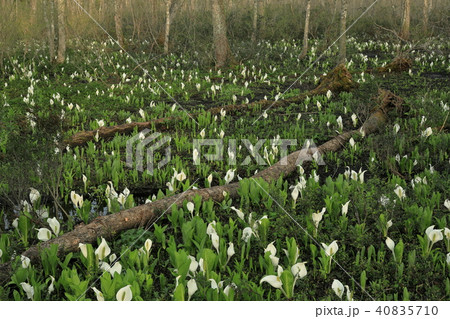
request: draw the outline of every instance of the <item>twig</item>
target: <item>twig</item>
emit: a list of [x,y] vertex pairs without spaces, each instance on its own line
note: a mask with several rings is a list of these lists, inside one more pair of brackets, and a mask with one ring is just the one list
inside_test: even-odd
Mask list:
[[441,127],[439,131],[439,134],[441,132],[445,125],[449,115],[449,112],[447,112],[447,114]]
[[129,72],[127,76],[131,75],[136,69],[141,68],[142,68],[142,66],[152,61],[153,59],[149,60],[144,61],[136,66],[134,69]]
[[397,32],[391,29],[386,28],[375,23],[375,27],[376,26],[379,28],[392,33],[400,40],[403,42],[407,43],[411,43],[410,42],[406,40],[399,36]]

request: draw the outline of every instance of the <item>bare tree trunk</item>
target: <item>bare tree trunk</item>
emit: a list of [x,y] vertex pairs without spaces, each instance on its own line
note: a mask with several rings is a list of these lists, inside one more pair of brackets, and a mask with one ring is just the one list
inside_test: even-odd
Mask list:
[[347,12],[348,4],[348,0],[342,0],[341,3],[341,9],[340,30],[340,36],[341,36],[339,40],[339,51],[338,64],[345,63],[346,59],[346,33],[345,35],[346,28]]
[[261,0],[253,0],[253,30],[251,40],[254,44],[256,42],[258,30],[258,13],[259,1]]
[[105,10],[104,9],[105,5],[103,0],[97,0],[99,1],[95,1],[99,3],[98,8],[98,18],[100,22],[104,21],[105,14]]
[[423,11],[423,30],[425,35],[429,34],[428,33],[429,16],[430,6],[430,0],[424,0]]
[[172,0],[165,0],[166,9],[165,14],[166,12],[166,21],[165,25],[164,42],[164,53],[167,54],[169,53],[169,38],[170,34],[171,18],[171,14]]
[[30,1],[31,11],[34,16],[35,15],[37,11],[37,0],[32,0]]
[[54,63],[55,57],[55,38],[54,15],[54,4],[53,0],[45,0],[44,3],[44,8],[43,12],[46,29],[47,38],[49,46],[49,56],[50,62]]
[[409,40],[410,32],[410,0],[403,0],[402,6],[403,8],[402,20],[402,24],[400,33],[400,37],[404,39],[405,40]]
[[266,4],[266,0],[261,0],[258,10],[259,20],[259,35],[260,39],[263,38],[264,34],[264,32],[266,29],[266,21],[265,12]]
[[300,59],[304,58],[306,56],[308,49],[308,40],[309,28],[310,12],[311,4],[311,0],[307,0],[306,13],[304,30],[303,46],[302,51],[300,55]]
[[114,16],[115,24],[115,28],[117,40],[119,44],[119,46],[123,48],[124,46],[124,40],[122,24],[122,0],[115,0],[115,8],[114,6],[115,12]]
[[229,45],[227,37],[227,31],[224,11],[223,0],[212,0],[212,9],[213,31],[213,36],[215,51],[216,69],[224,67],[232,59],[231,55],[231,51]]
[[30,20],[32,25],[34,25],[36,23],[37,19],[37,0],[31,0],[31,4],[30,2],[31,8],[31,18]]
[[65,21],[65,0],[57,0],[58,23],[58,53],[56,62],[59,64],[64,63],[65,59],[66,49],[66,42]]
[[165,13],[165,27],[161,34],[160,33],[161,42],[163,43],[164,49],[164,53],[167,54],[169,53],[170,33],[170,31],[173,19],[176,12],[183,2],[178,0],[165,0],[165,6],[166,4]]
[[152,21],[154,25],[158,20],[158,15],[157,0],[151,0],[152,8]]
[[[133,23],[133,33],[131,37],[133,40],[135,37],[135,35],[137,31],[138,27],[137,28],[138,23],[137,21],[133,4],[132,3],[130,7],[131,13],[131,15]],[[152,19],[153,21],[153,16]]]

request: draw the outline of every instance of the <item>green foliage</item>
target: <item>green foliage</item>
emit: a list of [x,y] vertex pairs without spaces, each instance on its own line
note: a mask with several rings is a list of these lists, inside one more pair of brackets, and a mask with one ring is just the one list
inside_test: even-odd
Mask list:
[[[13,207],[2,208],[1,218],[6,217],[10,228],[0,235],[1,262],[6,262],[15,256],[10,283],[0,289],[0,300],[115,300],[119,290],[129,285],[134,300],[330,300],[335,298],[331,286],[335,277],[351,287],[354,299],[409,300],[448,299],[450,293],[446,255],[450,246],[447,238],[432,243],[425,232],[432,224],[437,229],[448,228],[448,209],[443,203],[449,196],[449,138],[444,120],[448,113],[449,96],[445,55],[417,52],[412,72],[382,75],[365,71],[387,64],[397,50],[410,50],[384,41],[360,41],[352,38],[347,45],[352,55],[347,66],[360,86],[356,91],[324,96],[310,96],[301,102],[268,110],[266,115],[258,120],[262,106],[256,105],[253,113],[246,110],[214,116],[208,108],[274,98],[283,92],[320,53],[320,42],[313,39],[306,61],[298,61],[299,47],[296,41],[260,41],[258,54],[228,70],[214,71],[196,65],[196,54],[168,55],[148,64],[161,88],[148,79],[108,43],[90,43],[86,53],[70,52],[70,59],[64,66],[51,67],[46,60],[25,56],[5,62],[5,86],[0,86],[0,103],[10,105],[0,108],[0,190],[2,202],[21,203],[18,213]],[[90,223],[94,218],[181,193],[189,188],[224,185],[227,171],[235,173],[231,184],[240,178],[237,199],[225,194],[222,202],[204,201],[199,195],[173,205],[152,224],[108,237],[111,253],[100,261],[95,253],[99,243],[88,244],[76,252],[58,256],[54,245],[40,252],[40,258],[28,265],[17,255],[26,248],[39,243],[38,229],[49,226],[44,211],[60,220],[63,232],[71,231],[76,223]],[[369,117],[377,87],[386,87],[407,100],[404,109],[391,113],[385,129],[364,138],[355,133],[352,145],[346,143],[340,152],[324,154],[325,166],[312,162],[303,163],[294,173],[271,182],[250,177],[280,160],[282,150],[277,139],[293,139],[299,142],[286,148],[288,153],[301,148],[307,138],[319,145],[336,136],[336,132],[356,129]],[[165,133],[172,137],[172,162],[150,173],[125,166],[125,147],[130,136],[118,134],[107,139],[99,138],[77,147],[65,147],[64,141],[76,132],[133,121],[139,122],[170,117]],[[321,74],[332,69],[333,48],[281,99],[299,94],[315,86]],[[224,161],[215,161],[202,156],[215,151],[214,147],[202,146],[200,166],[192,162],[193,139],[216,139],[223,130]],[[244,139],[259,151],[266,164],[257,163],[251,149],[235,143]],[[322,243],[331,244],[335,239],[340,249],[331,257],[325,254]],[[307,274],[302,278],[295,277],[292,267],[306,261]],[[282,290],[260,281],[266,276],[274,276],[282,282]],[[431,39],[430,50],[449,50],[449,44]],[[30,204],[29,187],[39,189],[41,197]],[[83,204],[75,208],[71,194],[72,190],[83,197]],[[161,87],[173,96],[183,108],[173,106]],[[137,60],[149,60],[148,52],[136,50]],[[25,282],[35,289],[30,299],[23,287]],[[324,213],[317,226],[311,217],[324,209]],[[387,236],[395,242],[393,255],[386,245]],[[434,80],[428,73],[444,74],[444,80]],[[297,199],[292,198],[293,187],[301,187]],[[198,115],[196,124],[183,111]],[[394,192],[400,186],[406,195],[401,198]],[[273,256],[267,247],[271,242],[277,251]],[[361,290],[347,276],[358,279]],[[228,158],[229,151],[234,153],[235,161]],[[102,298],[90,287],[101,290]],[[193,280],[198,289],[192,294]],[[428,126],[433,134],[426,137]]]

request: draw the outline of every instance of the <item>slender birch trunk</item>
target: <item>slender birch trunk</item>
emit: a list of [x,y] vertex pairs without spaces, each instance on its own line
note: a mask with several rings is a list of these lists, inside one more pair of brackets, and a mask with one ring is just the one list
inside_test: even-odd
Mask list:
[[167,54],[169,53],[169,39],[170,35],[171,19],[171,14],[172,0],[165,0],[165,4],[166,6],[165,10],[166,16],[165,26],[164,41],[164,53]]
[[309,28],[310,14],[311,4],[311,0],[309,0],[307,1],[306,12],[305,23],[304,30],[303,47],[300,56],[301,59],[305,57],[307,55],[308,49],[308,40]]
[[403,7],[402,20],[402,24],[400,33],[400,37],[405,40],[409,40],[410,32],[410,0],[403,0],[402,7]]
[[49,47],[49,58],[52,63],[55,61],[55,37],[54,14],[54,0],[44,0],[44,11],[43,9],[44,22],[46,27],[46,31],[47,39]]
[[423,11],[423,30],[425,35],[429,34],[428,33],[429,21],[430,3],[430,0],[424,0]]
[[221,68],[228,64],[231,59],[231,52],[227,36],[227,31],[225,17],[224,9],[223,0],[212,0],[212,9],[213,31],[213,36],[215,52],[216,68]]
[[339,50],[338,63],[338,64],[345,63],[346,61],[346,33],[345,35],[346,28],[347,14],[348,4],[348,0],[342,0],[341,3],[342,7],[341,7],[340,28]]
[[253,20],[252,22],[253,26],[253,30],[251,40],[254,44],[255,43],[257,39],[258,27],[258,13],[259,1],[261,0],[253,0]]
[[123,48],[125,44],[124,41],[123,29],[122,20],[122,0],[115,0],[114,6],[115,12],[114,11],[115,28],[117,40],[120,46]]
[[57,58],[56,62],[59,64],[64,63],[65,59],[66,51],[66,40],[65,19],[65,0],[59,0],[57,1],[58,23],[58,47]]

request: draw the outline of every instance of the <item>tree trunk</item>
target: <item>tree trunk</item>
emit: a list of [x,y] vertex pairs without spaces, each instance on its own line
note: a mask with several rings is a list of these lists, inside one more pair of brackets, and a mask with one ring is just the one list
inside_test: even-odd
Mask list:
[[115,26],[116,36],[120,47],[123,48],[124,46],[124,40],[122,22],[122,0],[115,0],[115,4],[114,10],[115,10],[114,14]]
[[256,42],[258,30],[258,13],[259,1],[261,0],[253,0],[253,30],[251,40],[254,44]]
[[30,7],[31,5],[31,18],[30,16],[31,25],[35,25],[35,24],[37,20],[37,0],[31,0]]
[[346,63],[346,24],[347,16],[348,0],[342,0],[341,3],[342,7],[341,8],[340,29],[339,49],[338,64]]
[[225,66],[230,62],[231,58],[231,52],[228,41],[227,36],[227,32],[223,1],[224,0],[212,0],[212,10],[213,32],[213,36],[215,52],[215,63],[216,69],[221,68]]
[[103,22],[105,17],[105,5],[104,0],[99,0],[95,1],[98,2],[98,18],[100,22]]
[[410,32],[410,0],[403,0],[403,6],[402,4],[403,9],[402,20],[402,25],[400,33],[400,37],[405,40],[409,40]]
[[152,26],[156,26],[157,25],[158,17],[158,13],[157,0],[151,0],[152,12],[152,16],[151,14],[152,20]]
[[165,30],[164,37],[164,53],[167,54],[169,53],[169,38],[170,34],[171,18],[171,14],[172,0],[165,0],[166,8],[165,12],[166,14]]
[[307,0],[306,13],[304,30],[303,46],[302,51],[300,55],[300,59],[304,58],[307,54],[308,48],[308,40],[309,28],[310,12],[311,4],[311,0]]
[[65,59],[66,51],[66,41],[65,20],[65,0],[57,0],[58,22],[58,53],[56,62],[59,64],[64,63]]
[[54,0],[45,0],[44,3],[44,7],[43,11],[44,21],[46,27],[47,41],[48,39],[49,49],[49,56],[50,62],[54,63],[55,57],[55,37],[54,14]]
[[266,0],[261,0],[261,3],[260,1],[258,11],[259,21],[259,37],[260,39],[264,37],[264,33],[266,29],[266,19],[265,12],[266,4]]
[[429,16],[430,6],[430,0],[424,0],[423,11],[423,30],[425,35],[429,34],[428,33]]

